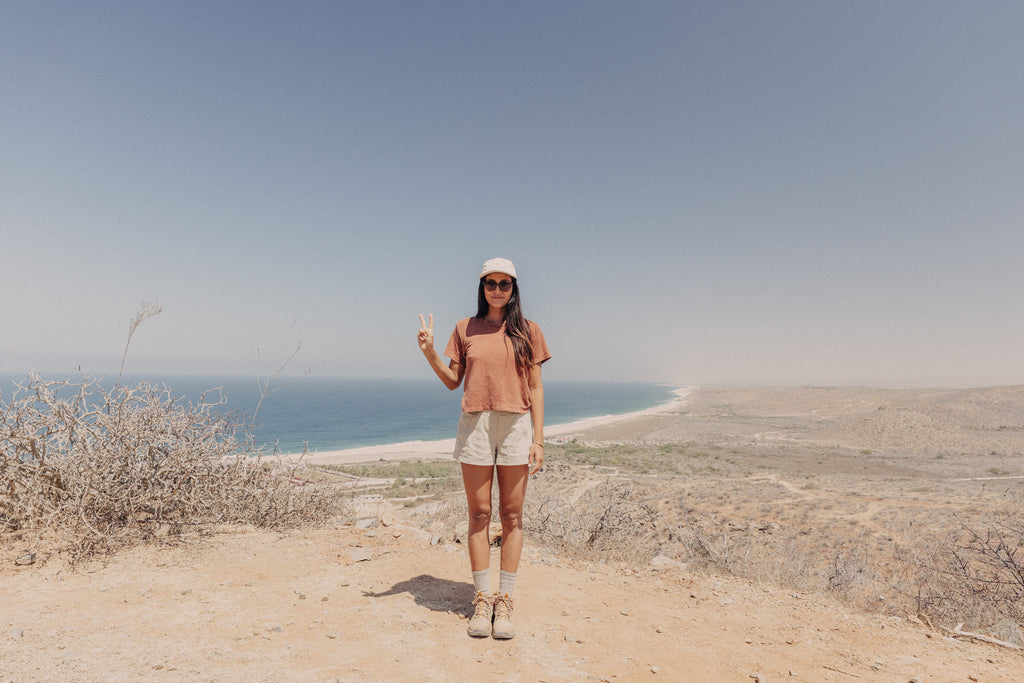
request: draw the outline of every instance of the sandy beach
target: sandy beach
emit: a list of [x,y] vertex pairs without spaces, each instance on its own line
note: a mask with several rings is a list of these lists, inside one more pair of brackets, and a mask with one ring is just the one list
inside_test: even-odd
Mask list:
[[[59,556],[42,555],[30,566],[16,566],[23,543],[0,548],[0,681],[393,681],[1018,681],[1024,679],[1023,651],[952,635],[957,613],[927,619],[905,601],[910,585],[869,583],[866,578],[884,570],[891,545],[913,543],[955,516],[971,521],[998,511],[1019,513],[1024,491],[1024,387],[905,389],[790,387],[786,388],[694,388],[660,409],[552,429],[547,436],[591,445],[607,457],[661,459],[651,474],[627,475],[619,464],[577,465],[559,461],[555,442],[544,474],[531,481],[531,497],[581,501],[610,487],[627,486],[659,517],[643,534],[657,544],[657,559],[627,562],[571,556],[531,539],[531,518],[517,592],[517,637],[509,642],[470,639],[464,634],[472,590],[464,545],[433,529],[424,511],[376,496],[357,501],[352,514],[325,527],[282,532],[236,529],[133,549],[72,568]],[[749,579],[711,569],[686,554],[686,543],[699,528],[722,564],[747,571]],[[427,457],[444,446],[402,446],[384,450],[316,455],[316,459]],[[728,564],[723,538],[740,564]],[[837,554],[856,542],[859,554]],[[832,580],[832,591],[813,582]]]

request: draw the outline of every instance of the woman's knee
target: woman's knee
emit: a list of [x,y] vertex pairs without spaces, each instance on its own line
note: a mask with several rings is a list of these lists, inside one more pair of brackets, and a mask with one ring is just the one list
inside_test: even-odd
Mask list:
[[502,507],[500,511],[500,516],[502,524],[505,528],[519,528],[522,524],[522,505],[516,506]]
[[471,509],[469,515],[469,523],[471,528],[478,529],[489,526],[491,517],[491,511],[489,507],[485,509],[481,507],[482,508]]

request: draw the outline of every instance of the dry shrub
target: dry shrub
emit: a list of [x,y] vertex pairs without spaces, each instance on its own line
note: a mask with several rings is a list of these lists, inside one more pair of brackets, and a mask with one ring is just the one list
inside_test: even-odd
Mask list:
[[1024,622],[1024,518],[1017,514],[990,519],[982,528],[962,521],[959,529],[940,535],[931,535],[926,542],[900,548],[903,558],[917,570],[910,585],[920,612],[950,623],[963,622],[972,625],[984,625],[1006,618]]
[[829,534],[810,534],[800,528],[777,525],[745,526],[692,513],[669,534],[671,545],[664,550],[695,569],[731,575],[759,582],[764,582],[810,592],[826,592],[864,608],[872,608],[884,590],[877,567],[870,557],[870,536],[862,533],[847,537]]
[[338,512],[342,501],[330,487],[295,486],[289,468],[268,458],[250,441],[238,417],[223,411],[219,391],[192,404],[173,397],[169,389],[146,383],[107,390],[95,379],[84,374],[79,380],[45,381],[32,374],[17,386],[10,400],[0,400],[0,532],[28,536],[56,536],[57,549],[69,552],[72,559],[111,551],[134,542],[225,524],[241,524],[277,528],[324,519]]
[[657,544],[654,537],[658,513],[655,508],[643,500],[640,488],[629,482],[613,482],[609,480],[589,490],[575,502],[566,501],[555,489],[541,489],[525,502],[524,513],[530,537],[540,544],[550,546],[561,552],[575,556],[646,564],[657,553]]

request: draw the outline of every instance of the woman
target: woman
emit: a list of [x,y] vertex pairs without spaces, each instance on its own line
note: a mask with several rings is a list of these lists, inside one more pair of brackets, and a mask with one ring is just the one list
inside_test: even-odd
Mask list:
[[[468,548],[476,593],[468,633],[473,637],[513,638],[512,597],[523,543],[522,512],[528,476],[540,471],[543,464],[544,397],[540,365],[551,357],[539,326],[523,317],[515,267],[509,259],[497,258],[485,262],[479,279],[477,316],[458,321],[444,353],[451,360],[447,365],[434,348],[432,313],[427,323],[420,314],[419,346],[438,377],[452,391],[465,382],[454,456],[460,462],[469,510]],[[497,473],[502,531],[499,589],[496,595],[489,592],[489,526],[492,512],[491,493],[495,469]]]

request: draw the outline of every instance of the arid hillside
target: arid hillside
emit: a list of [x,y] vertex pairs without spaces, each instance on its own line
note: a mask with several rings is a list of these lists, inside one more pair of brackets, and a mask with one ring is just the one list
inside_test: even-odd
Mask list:
[[528,491],[527,546],[516,595],[517,636],[512,641],[474,640],[464,634],[472,590],[460,527],[460,502],[445,474],[413,479],[347,475],[310,464],[297,481],[354,481],[348,513],[324,527],[281,532],[233,528],[123,550],[110,557],[69,566],[62,556],[40,551],[32,564],[16,565],[26,539],[8,539],[0,550],[0,680],[154,680],[697,681],[1016,681],[1024,679],[1024,651],[954,634],[955,630],[1012,639],[1012,604],[963,588],[972,576],[949,571],[950,550],[973,562],[971,529],[983,535],[1002,521],[1006,541],[1017,540],[1024,479],[1024,390],[1015,387],[967,390],[798,389],[701,389],[665,410],[565,434],[548,446],[548,465]]

